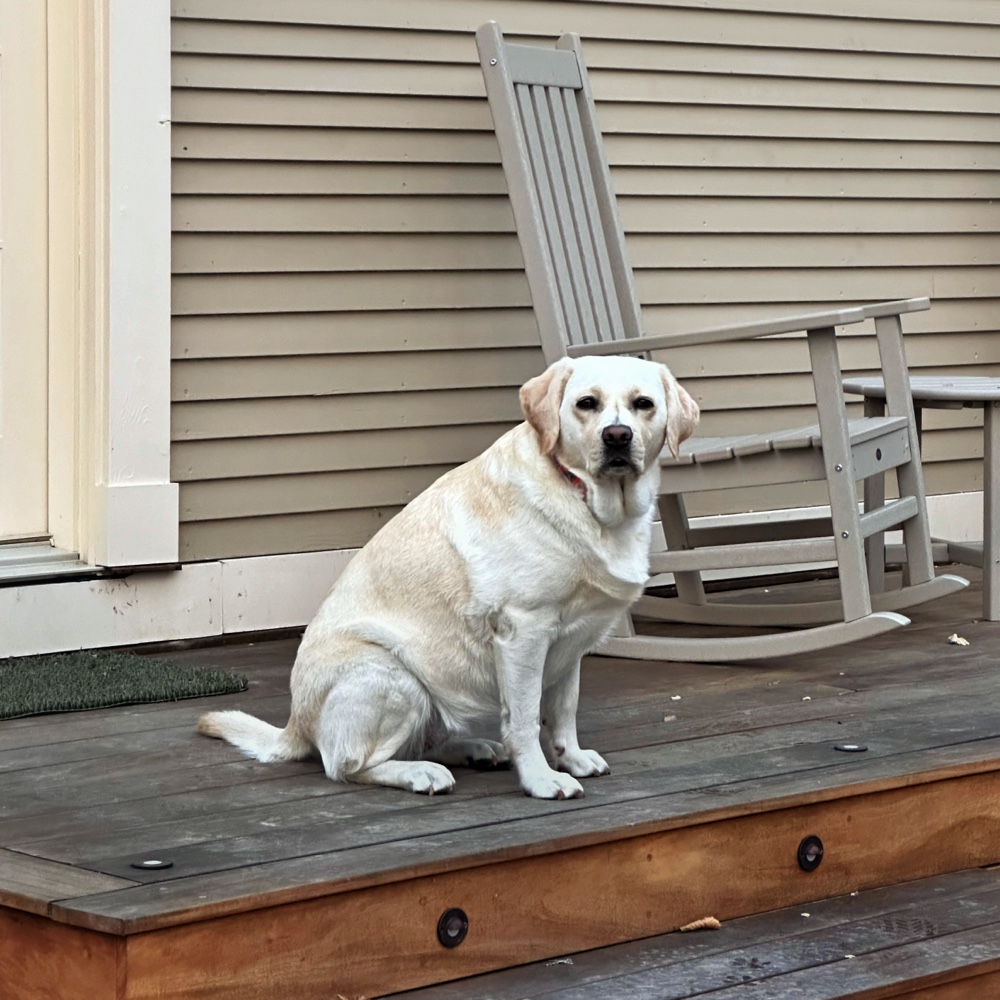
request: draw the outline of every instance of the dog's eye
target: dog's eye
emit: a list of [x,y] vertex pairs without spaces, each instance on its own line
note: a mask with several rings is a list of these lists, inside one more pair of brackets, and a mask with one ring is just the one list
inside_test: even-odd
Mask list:
[[595,396],[587,395],[589,396],[584,396],[577,400],[576,405],[577,409],[587,411],[597,410],[599,405],[598,401]]
[[640,396],[635,399],[633,405],[636,410],[647,411],[655,409],[655,404],[653,400],[647,397]]

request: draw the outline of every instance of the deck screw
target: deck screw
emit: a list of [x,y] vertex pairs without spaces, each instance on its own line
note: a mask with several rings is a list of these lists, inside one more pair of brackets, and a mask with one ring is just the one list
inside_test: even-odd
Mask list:
[[840,464],[836,464],[834,468],[836,472],[840,472],[843,471],[843,466]]
[[847,531],[842,531],[842,538],[846,539],[850,537],[849,532]]
[[457,947],[465,938],[469,928],[469,920],[465,912],[459,908],[450,908],[444,912],[438,922],[437,929],[437,936],[440,943],[447,948]]
[[824,847],[820,838],[815,835],[809,835],[802,840],[797,851],[797,858],[800,868],[808,873],[817,869],[822,861],[824,852]]
[[494,67],[497,63],[497,59],[494,57],[490,59],[490,65]]

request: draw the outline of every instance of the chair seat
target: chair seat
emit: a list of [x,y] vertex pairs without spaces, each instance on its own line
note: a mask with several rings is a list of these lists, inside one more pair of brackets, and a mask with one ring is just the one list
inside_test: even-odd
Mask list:
[[[696,437],[682,443],[680,456],[676,459],[666,450],[661,457],[661,467],[727,462],[734,458],[776,451],[803,449],[817,449],[821,447],[820,426],[814,425],[775,432],[723,437]],[[848,421],[849,440],[852,446],[864,444],[896,431],[907,431],[906,417],[868,417]]]

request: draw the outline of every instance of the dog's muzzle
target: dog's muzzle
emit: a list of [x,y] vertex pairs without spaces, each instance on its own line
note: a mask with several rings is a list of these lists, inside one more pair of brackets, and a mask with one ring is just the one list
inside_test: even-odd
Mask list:
[[632,429],[624,424],[613,424],[604,428],[601,433],[601,437],[604,448],[604,459],[602,467],[602,472],[614,475],[622,475],[637,472],[632,459],[632,444],[634,436]]

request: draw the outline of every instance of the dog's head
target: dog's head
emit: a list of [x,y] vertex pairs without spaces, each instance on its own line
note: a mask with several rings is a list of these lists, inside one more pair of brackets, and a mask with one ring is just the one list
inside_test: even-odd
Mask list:
[[692,434],[699,420],[699,408],[689,394],[680,386],[665,365],[627,357],[586,357],[560,360],[522,387],[520,395],[524,415],[537,434],[541,453],[554,456],[568,466],[584,471],[596,480],[639,476],[654,464],[665,443],[676,458],[680,443]]

